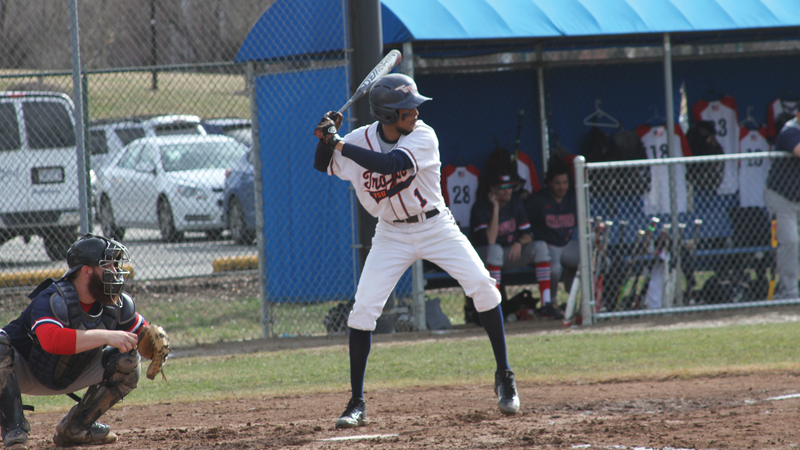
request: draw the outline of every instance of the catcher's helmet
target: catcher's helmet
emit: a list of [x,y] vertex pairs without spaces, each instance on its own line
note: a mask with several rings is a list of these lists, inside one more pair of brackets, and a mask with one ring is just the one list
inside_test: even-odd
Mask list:
[[370,112],[373,117],[381,123],[385,125],[392,125],[397,122],[398,118],[397,109],[412,109],[416,108],[424,102],[432,99],[421,95],[417,92],[417,87],[413,79],[403,74],[396,73],[387,75],[378,80],[372,87],[369,94]]
[[119,295],[125,282],[125,276],[129,275],[131,271],[123,270],[122,264],[130,260],[127,248],[118,241],[95,235],[88,234],[80,237],[69,249],[67,253],[67,262],[70,269],[61,277],[65,279],[85,265],[104,268],[102,278],[106,295]]

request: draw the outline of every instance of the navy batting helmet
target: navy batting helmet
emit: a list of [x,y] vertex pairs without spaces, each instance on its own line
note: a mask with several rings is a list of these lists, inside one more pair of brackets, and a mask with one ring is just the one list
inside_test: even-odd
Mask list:
[[69,249],[67,253],[67,262],[70,269],[61,277],[65,279],[85,265],[89,266],[102,267],[104,270],[102,278],[107,295],[118,295],[125,282],[125,276],[131,273],[122,268],[122,264],[130,260],[127,248],[119,242],[109,238],[88,234],[80,237]]
[[417,92],[417,87],[413,79],[404,74],[394,73],[385,76],[378,80],[372,87],[369,94],[370,110],[371,115],[382,124],[387,125],[392,125],[397,122],[398,117],[397,109],[412,109],[416,108],[424,102],[432,99],[421,95]]

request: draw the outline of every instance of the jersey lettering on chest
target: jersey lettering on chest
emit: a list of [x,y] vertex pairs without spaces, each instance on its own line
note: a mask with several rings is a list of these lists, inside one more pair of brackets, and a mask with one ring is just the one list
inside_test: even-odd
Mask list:
[[545,217],[547,226],[554,229],[565,228],[571,228],[575,226],[575,216],[570,213],[568,214],[547,214]]
[[384,199],[392,197],[398,194],[411,185],[415,178],[415,175],[408,175],[408,171],[404,171],[388,175],[378,174],[370,171],[366,171],[361,175],[364,181],[363,185],[368,194],[378,203]]

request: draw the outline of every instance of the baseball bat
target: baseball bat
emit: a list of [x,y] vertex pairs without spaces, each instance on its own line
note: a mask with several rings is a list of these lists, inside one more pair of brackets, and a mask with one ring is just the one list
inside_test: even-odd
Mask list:
[[[398,65],[402,58],[401,54],[398,50],[393,49],[374,67],[361,83],[355,92],[337,112],[343,113],[356,101],[368,92],[374,83],[381,78],[389,73],[394,67]],[[315,134],[318,138],[322,138],[322,132],[316,129]]]
[[393,49],[374,67],[361,83],[354,94],[351,97],[337,112],[342,113],[346,110],[356,101],[366,94],[375,82],[382,77],[388,74],[395,66],[399,64],[402,58],[401,54],[398,50]]

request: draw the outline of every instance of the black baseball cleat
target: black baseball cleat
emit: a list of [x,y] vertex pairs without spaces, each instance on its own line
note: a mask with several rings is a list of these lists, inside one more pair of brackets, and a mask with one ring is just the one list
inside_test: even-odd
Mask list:
[[544,317],[548,317],[553,319],[562,320],[564,319],[564,313],[558,308],[554,307],[552,303],[548,303],[543,305],[539,312],[540,316]]
[[517,392],[514,373],[510,370],[501,370],[496,372],[495,377],[495,393],[498,397],[498,405],[500,410],[503,414],[510,415],[516,414],[519,410],[520,406],[520,401]]
[[364,398],[351,398],[343,414],[336,420],[335,427],[338,428],[352,428],[367,425],[366,405]]
[[91,445],[98,445],[115,443],[118,439],[117,435],[110,431],[110,427],[102,423],[96,422],[91,425],[88,430],[82,430],[77,434],[72,434],[67,430],[63,420],[56,427],[56,432],[53,438],[54,444],[61,447],[67,447]]
[[27,450],[28,448],[26,444],[28,440],[28,436],[27,431],[21,428],[16,429],[8,432],[3,432],[3,442],[6,449],[13,450]]

